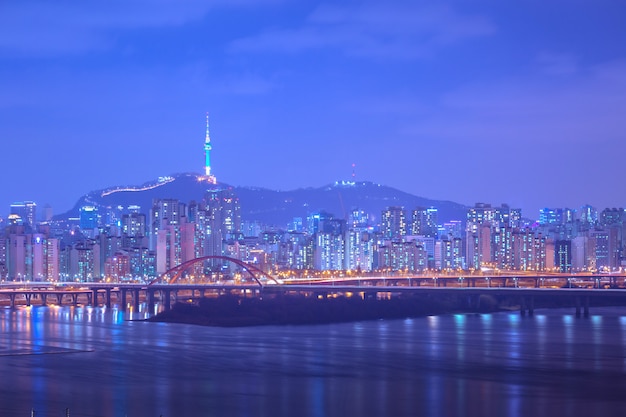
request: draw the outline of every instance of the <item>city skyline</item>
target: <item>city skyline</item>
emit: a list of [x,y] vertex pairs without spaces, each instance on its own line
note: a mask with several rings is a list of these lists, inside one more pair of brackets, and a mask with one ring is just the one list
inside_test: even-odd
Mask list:
[[51,203],[56,214],[67,210],[86,192],[118,185],[135,185],[177,172],[201,172],[205,112],[211,112],[212,173],[224,183],[282,189],[320,186],[351,177],[354,163],[356,178],[388,185],[427,198],[453,201],[470,206],[479,201],[522,208],[525,217],[536,218],[541,207],[623,207],[626,195],[622,185],[626,123],[621,116],[626,106],[626,54],[618,41],[626,35],[621,19],[626,7],[614,0],[588,4],[565,2],[513,4],[448,2],[393,2],[385,5],[356,1],[339,6],[314,1],[292,4],[275,0],[259,2],[162,3],[128,2],[48,5],[42,2],[7,2],[1,6],[0,132],[7,157],[1,167],[3,208],[17,201],[35,201],[39,208]]

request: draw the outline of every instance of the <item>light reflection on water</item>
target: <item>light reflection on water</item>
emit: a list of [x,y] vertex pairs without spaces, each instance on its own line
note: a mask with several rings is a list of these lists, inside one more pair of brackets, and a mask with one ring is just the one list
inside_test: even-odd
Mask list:
[[39,416],[60,415],[67,407],[80,416],[274,416],[484,416],[619,415],[626,405],[619,387],[626,387],[626,308],[593,309],[591,318],[575,318],[570,310],[536,310],[535,317],[520,317],[518,313],[456,315],[311,326],[276,326],[241,328],[218,328],[134,321],[149,316],[145,310],[123,312],[115,308],[65,307],[0,308],[0,416],[24,416],[34,408]]

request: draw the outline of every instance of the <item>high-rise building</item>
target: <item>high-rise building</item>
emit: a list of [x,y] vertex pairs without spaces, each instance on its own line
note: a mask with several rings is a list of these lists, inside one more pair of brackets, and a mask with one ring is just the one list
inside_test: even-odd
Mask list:
[[589,205],[585,205],[580,208],[579,212],[579,217],[582,223],[594,225],[597,222],[598,216],[597,210],[593,207]]
[[582,271],[587,269],[589,265],[589,238],[586,236],[576,236],[572,241],[572,270],[576,272]]
[[122,227],[122,248],[126,249],[133,248],[147,248],[146,218],[145,214],[136,212],[126,214],[122,215],[121,225]]
[[350,270],[370,271],[372,269],[373,261],[373,240],[371,235],[364,227],[358,228],[350,228],[346,233],[345,269]]
[[60,281],[60,240],[56,238],[49,237],[46,241],[45,255],[46,257],[46,265],[47,269],[46,274],[46,279],[49,281]]
[[428,256],[426,250],[421,244],[414,240],[410,241],[386,240],[378,247],[378,267],[382,269],[389,268],[398,271],[408,271],[412,272],[421,271],[427,268],[428,260]]
[[299,232],[289,232],[284,234],[280,244],[277,262],[280,269],[303,270],[313,268],[313,242],[312,237],[307,234]]
[[572,265],[572,260],[571,241],[567,240],[556,240],[554,246],[555,244],[555,267],[561,272],[570,272]]
[[146,248],[128,248],[126,251],[129,257],[130,267],[130,272],[133,277],[145,279],[157,276],[156,269],[156,254],[154,251],[150,251]]
[[149,234],[150,240],[150,249],[153,250],[156,248],[156,243],[158,232],[167,226],[180,224],[181,218],[186,216],[186,206],[175,199],[154,199],[150,214]]
[[26,249],[27,236],[23,234],[11,234],[8,236],[7,255],[7,270],[8,275],[6,279],[14,281],[22,281],[27,279],[26,272],[26,262],[27,258]]
[[52,220],[53,214],[53,208],[48,204],[46,204],[43,209],[43,211],[42,218],[44,222],[48,222]]
[[197,258],[194,244],[196,235],[195,233],[197,225],[194,223],[188,223],[183,219],[182,223],[169,225],[158,231],[156,253],[157,266],[156,270],[157,274],[161,274],[187,261]]
[[563,210],[559,208],[554,209],[548,208],[544,208],[540,210],[539,220],[539,224],[544,225],[557,224],[561,224],[563,221]]
[[513,252],[513,228],[509,227],[503,227],[497,226],[492,229],[492,234],[491,238],[492,242],[491,249],[492,250],[491,257],[494,263],[495,267],[506,270],[514,268]]
[[490,204],[482,203],[476,203],[474,207],[469,209],[467,214],[466,231],[476,234],[481,224],[490,224],[493,222],[495,215],[495,211]]
[[454,238],[463,238],[464,234],[463,223],[459,220],[453,220],[445,223],[438,228],[438,232],[441,237],[446,238],[451,235]]
[[433,207],[428,208],[418,207],[412,211],[411,220],[411,235],[416,236],[436,237],[438,232],[438,210]]
[[[422,249],[425,256],[424,260],[424,266],[420,263],[418,269],[425,268],[434,268],[435,266],[436,246],[435,237],[417,236],[406,236],[404,240],[407,242],[411,242]],[[422,262],[421,257],[419,262]]]
[[518,227],[521,219],[521,209],[510,208],[508,204],[501,204],[501,207],[493,207],[493,225],[501,227]]
[[241,209],[239,199],[232,189],[216,189],[214,190],[208,190],[205,196],[205,201],[206,207],[211,213],[211,218],[215,221],[213,229],[218,228],[221,230],[222,238],[226,240],[231,239],[237,239],[241,232]]
[[540,234],[534,237],[533,258],[534,265],[533,268],[536,271],[543,271],[548,270],[549,266],[554,265],[554,243],[546,238]]
[[131,213],[122,215],[122,233],[127,236],[132,237],[146,236],[146,218],[145,214],[139,213]]
[[17,215],[20,217],[25,225],[30,225],[33,229],[36,224],[36,204],[32,201],[24,201],[22,202],[16,202],[11,204],[10,209],[10,214]]
[[8,280],[7,258],[8,248],[8,239],[3,236],[0,236],[0,280]]
[[593,255],[595,259],[595,268],[599,271],[609,271],[619,266],[619,258],[620,252],[618,235],[619,237],[619,229],[617,226],[613,226],[602,229],[597,229],[590,232],[590,238],[592,239]]
[[314,213],[308,215],[306,220],[307,222],[306,229],[309,234],[313,235],[322,229],[320,228],[323,223],[329,220],[334,218],[333,215],[325,211],[322,211]]
[[316,242],[314,252],[314,267],[318,270],[344,270],[345,250],[345,243],[343,234],[338,234],[323,232],[319,232],[315,234]]
[[86,239],[66,248],[67,256],[67,264],[61,266],[67,268],[61,271],[65,274],[68,280],[76,282],[86,282],[99,281],[101,278],[101,272],[100,253],[101,255],[99,244],[95,241],[90,239]]
[[486,265],[490,265],[493,259],[492,258],[491,244],[492,240],[492,229],[490,223],[475,223],[470,224],[468,220],[466,235],[466,249],[467,267],[471,269],[479,269]]
[[463,244],[462,239],[450,236],[438,241],[439,245],[439,255],[440,263],[439,268],[449,268],[453,269],[464,268],[465,264],[463,254]]
[[368,226],[369,218],[367,214],[364,210],[355,208],[351,211],[349,215],[348,226],[351,228],[363,228]]
[[600,224],[603,226],[621,226],[626,220],[626,211],[622,208],[606,208],[601,212],[600,217]]
[[88,237],[93,238],[95,235],[95,230],[98,226],[98,211],[96,207],[91,205],[82,206],[79,210],[79,222],[80,228],[83,232],[88,234]]
[[405,214],[403,207],[395,206],[391,206],[382,211],[381,220],[381,233],[384,239],[402,239],[407,234]]

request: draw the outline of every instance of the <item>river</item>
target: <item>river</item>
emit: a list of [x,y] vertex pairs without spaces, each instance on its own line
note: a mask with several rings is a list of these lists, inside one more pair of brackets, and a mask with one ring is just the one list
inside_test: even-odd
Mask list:
[[28,417],[33,409],[36,417],[73,416],[159,417],[216,416],[268,417],[283,416],[313,417],[334,416],[622,416],[626,413],[626,308],[593,308],[589,318],[575,318],[573,309],[537,310],[534,317],[520,317],[517,312],[506,313],[432,316],[414,319],[360,322],[326,325],[219,328],[127,320],[147,317],[147,312],[123,313],[115,308],[51,307],[0,308],[0,417]]

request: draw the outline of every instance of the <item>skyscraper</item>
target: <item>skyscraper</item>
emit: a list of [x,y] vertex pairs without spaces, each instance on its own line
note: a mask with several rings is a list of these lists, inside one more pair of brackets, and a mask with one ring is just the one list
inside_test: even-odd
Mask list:
[[572,267],[571,258],[572,260],[571,241],[569,240],[555,240],[555,266],[558,268],[559,272],[570,272]]
[[16,202],[10,205],[10,213],[20,216],[24,224],[27,224],[34,228],[36,221],[36,203],[32,201],[25,201],[23,202]]
[[406,224],[405,215],[403,207],[391,206],[383,210],[381,216],[381,233],[384,239],[402,239],[406,234]]
[[186,206],[175,199],[155,199],[150,213],[150,222],[148,231],[150,238],[149,244],[151,250],[156,249],[157,237],[159,230],[163,230],[167,226],[172,224],[176,225],[181,223],[181,217],[185,217]]
[[87,206],[82,206],[79,210],[80,227],[83,232],[89,234],[89,237],[94,238],[94,231],[98,226],[98,211],[96,207],[91,205],[85,205]]
[[412,211],[411,224],[411,235],[419,236],[436,237],[438,230],[438,210],[433,207],[428,208],[418,207]]

